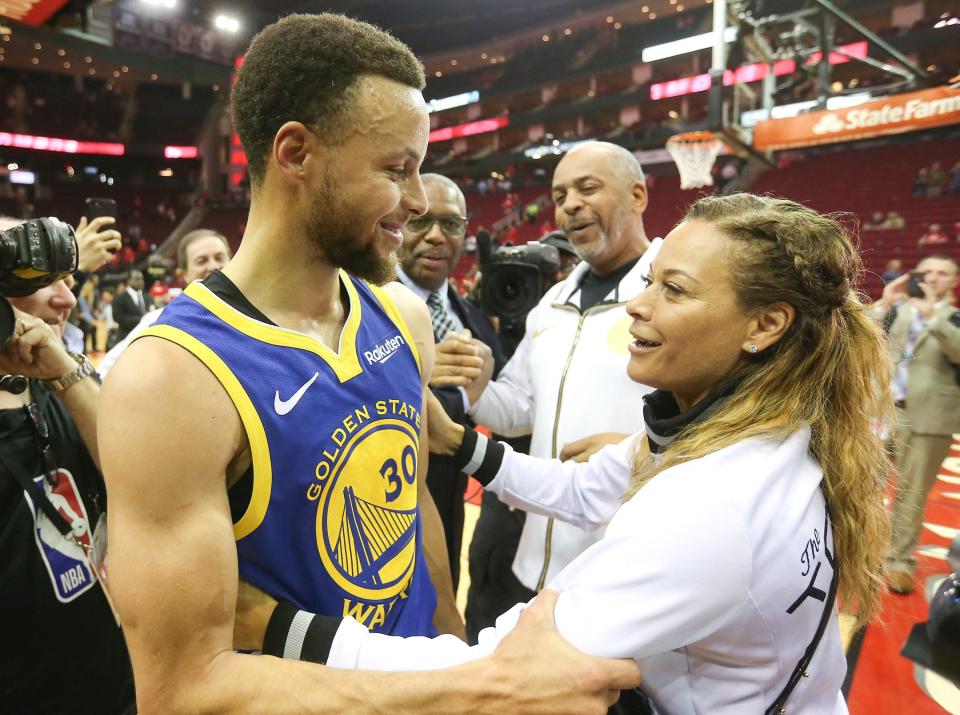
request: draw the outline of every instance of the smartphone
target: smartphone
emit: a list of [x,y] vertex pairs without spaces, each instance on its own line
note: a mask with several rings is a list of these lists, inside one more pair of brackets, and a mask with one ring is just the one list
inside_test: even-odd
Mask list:
[[115,200],[107,198],[87,198],[85,202],[85,212],[88,222],[99,217],[108,217],[117,218],[117,206]]
[[919,298],[923,298],[925,295],[920,285],[924,280],[926,273],[918,271],[914,271],[910,273],[907,285],[907,293],[909,297]]

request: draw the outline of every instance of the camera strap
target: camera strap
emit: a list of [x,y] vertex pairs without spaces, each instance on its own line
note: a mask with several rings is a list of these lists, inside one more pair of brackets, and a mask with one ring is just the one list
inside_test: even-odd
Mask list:
[[69,537],[73,534],[70,526],[52,503],[41,486],[20,470],[14,469],[0,455],[0,465],[31,498],[34,504],[40,509],[63,536]]
[[[27,424],[32,430],[37,453],[40,457],[45,481],[52,487],[56,485],[59,474],[55,456],[49,441],[49,428],[42,411],[42,405],[49,397],[41,390],[36,390],[29,405],[22,406]],[[36,507],[40,509],[63,536],[73,539],[73,529],[49,498],[44,487],[21,470],[11,467],[0,454],[0,465],[31,498]]]

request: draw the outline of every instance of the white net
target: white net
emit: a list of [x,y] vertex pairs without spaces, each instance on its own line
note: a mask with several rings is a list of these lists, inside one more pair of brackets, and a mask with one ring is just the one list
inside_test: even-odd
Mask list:
[[674,135],[667,140],[665,147],[675,162],[679,171],[681,189],[693,189],[713,185],[713,181],[711,173],[715,159],[724,146],[723,142],[711,132],[695,132],[691,133]]

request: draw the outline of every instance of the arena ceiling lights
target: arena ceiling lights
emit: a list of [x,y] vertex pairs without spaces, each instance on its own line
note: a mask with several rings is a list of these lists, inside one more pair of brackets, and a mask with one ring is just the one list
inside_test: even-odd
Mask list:
[[430,131],[428,143],[432,143],[497,131],[509,125],[509,119],[506,117],[497,117],[495,118],[485,119],[454,126],[446,127]]
[[438,112],[479,102],[479,91],[471,91],[443,98],[428,100],[427,103],[429,113]]
[[524,150],[524,155],[529,158],[535,159],[539,159],[549,155],[560,155],[568,152],[575,147],[591,140],[585,139],[562,142],[558,140],[553,140],[550,144],[546,144],[534,147],[530,147]]
[[[642,52],[642,61],[646,63],[701,50],[713,48],[714,42],[714,32],[709,32],[645,48]],[[737,31],[736,27],[728,27],[724,33],[724,42],[731,43],[736,39]]]
[[125,145],[120,143],[97,142],[37,136],[0,132],[0,146],[15,147],[15,148],[76,154],[90,154],[120,156],[125,155]]
[[214,25],[216,29],[233,34],[238,32],[240,28],[240,22],[236,17],[224,14],[218,14],[214,19]]

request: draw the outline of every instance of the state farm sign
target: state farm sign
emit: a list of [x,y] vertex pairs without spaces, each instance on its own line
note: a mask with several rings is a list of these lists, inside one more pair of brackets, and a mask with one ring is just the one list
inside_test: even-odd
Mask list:
[[960,123],[960,89],[940,87],[911,93],[880,98],[853,108],[814,112],[794,117],[769,120],[758,123],[754,131],[754,146],[761,151],[770,151],[866,138],[908,132],[938,126]]

